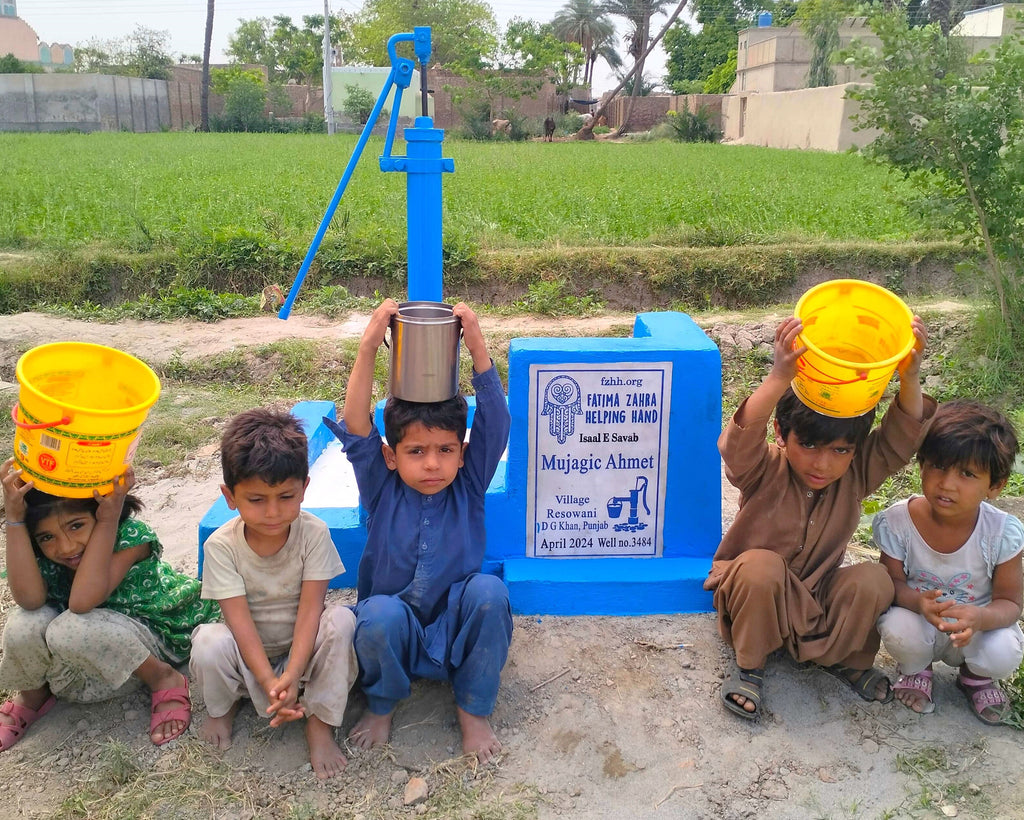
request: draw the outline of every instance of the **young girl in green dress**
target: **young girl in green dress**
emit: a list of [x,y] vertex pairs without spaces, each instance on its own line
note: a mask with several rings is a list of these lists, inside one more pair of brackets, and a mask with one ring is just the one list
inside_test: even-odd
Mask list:
[[58,698],[78,702],[100,702],[144,682],[151,692],[150,739],[159,746],[181,735],[191,722],[191,706],[186,678],[174,667],[189,658],[191,632],[196,625],[218,619],[217,603],[200,599],[200,582],[177,572],[161,559],[161,544],[150,527],[132,516],[143,506],[129,491],[135,483],[132,468],[115,480],[112,494],[81,499],[57,497],[36,491],[9,459],[0,468],[6,515],[6,562],[8,583],[16,605],[9,613],[3,635],[3,656],[0,660],[0,688],[17,692],[0,707],[0,752],[9,748],[21,738],[30,725],[47,713]]

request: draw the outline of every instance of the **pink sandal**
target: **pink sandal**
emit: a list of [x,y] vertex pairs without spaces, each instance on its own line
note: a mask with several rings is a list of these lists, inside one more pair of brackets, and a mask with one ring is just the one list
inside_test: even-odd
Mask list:
[[915,709],[911,706],[906,707],[919,714],[930,714],[935,710],[935,705],[932,699],[933,683],[933,675],[932,670],[926,669],[913,675],[906,675],[900,674],[892,689],[897,695],[901,692],[912,692],[922,696],[923,701],[919,701],[921,709]]
[[987,725],[998,725],[1002,723],[1009,702],[1006,696],[991,678],[977,678],[965,674],[961,671],[957,678],[956,685],[966,695],[976,717]]
[[56,698],[51,694],[47,700],[36,710],[32,710],[11,700],[6,701],[0,708],[0,713],[11,716],[16,720],[15,724],[0,724],[0,751],[4,751],[10,748],[22,738],[29,727],[47,713],[56,704]]
[[[181,721],[185,724],[179,731],[158,741],[153,741],[154,745],[161,746],[181,736],[189,727],[191,720],[191,705],[187,680],[182,686],[152,692],[151,699],[151,711],[150,736],[160,726],[170,721]],[[157,712],[155,707],[166,702],[175,702],[183,704],[179,707]]]

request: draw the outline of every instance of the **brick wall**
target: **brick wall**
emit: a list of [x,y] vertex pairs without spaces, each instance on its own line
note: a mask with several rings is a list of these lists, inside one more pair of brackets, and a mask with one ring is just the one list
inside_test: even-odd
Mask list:
[[[722,131],[722,95],[700,94],[702,95],[651,95],[637,98],[630,119],[630,132],[646,131],[664,119],[668,111],[688,111],[694,114],[701,106],[709,110],[712,122],[718,130]],[[621,96],[614,99],[605,112],[609,127],[615,129],[619,127],[623,120],[628,102],[628,96]]]

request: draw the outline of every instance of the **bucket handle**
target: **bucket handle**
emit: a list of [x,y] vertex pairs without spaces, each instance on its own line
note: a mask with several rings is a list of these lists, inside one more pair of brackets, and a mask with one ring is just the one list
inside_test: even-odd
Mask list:
[[36,430],[65,425],[70,424],[73,419],[69,416],[65,416],[59,420],[54,422],[46,422],[34,424],[23,423],[18,420],[19,401],[14,403],[11,413],[13,422],[19,428],[27,430]]
[[856,378],[847,380],[838,380],[826,381],[810,375],[809,369],[802,356],[797,361],[797,367],[799,372],[806,378],[811,381],[828,386],[838,386],[852,384],[866,380],[869,374],[867,370],[857,372]]

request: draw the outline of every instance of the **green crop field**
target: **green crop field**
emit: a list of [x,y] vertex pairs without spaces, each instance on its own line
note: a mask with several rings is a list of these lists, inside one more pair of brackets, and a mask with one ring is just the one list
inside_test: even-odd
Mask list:
[[[708,245],[817,240],[900,241],[922,236],[924,229],[898,202],[887,173],[856,156],[747,147],[660,142],[632,143],[477,143],[448,139],[443,154],[455,159],[456,171],[444,177],[445,242],[478,249],[571,245]],[[250,231],[301,250],[309,243],[355,146],[355,137],[306,135],[69,133],[65,134],[0,134],[0,248],[42,249],[97,244],[113,248],[175,247],[223,232]],[[406,193],[403,175],[380,173],[377,162],[384,140],[369,141],[331,227],[365,248],[405,249]],[[404,142],[396,142],[395,154],[404,154]]]

